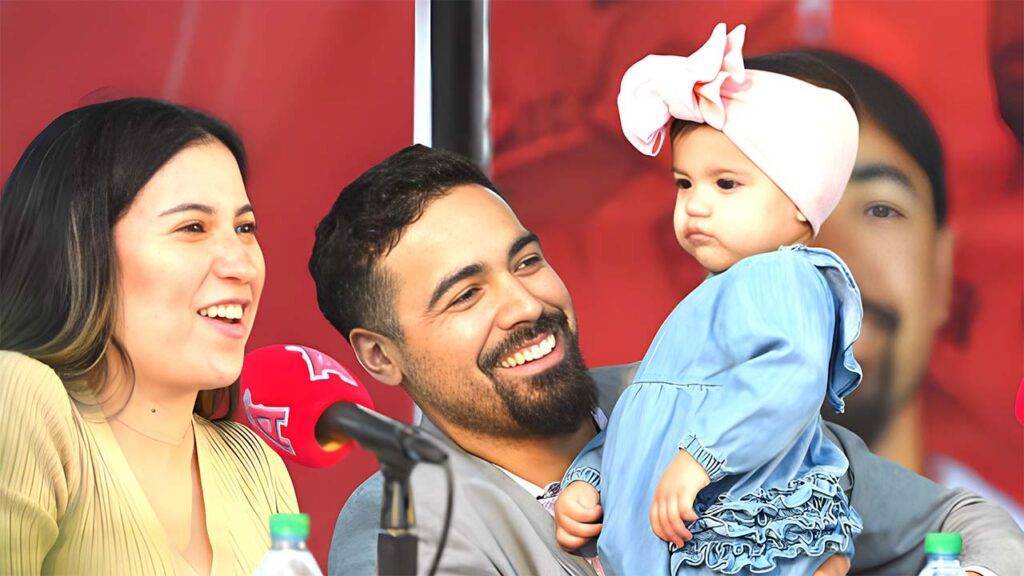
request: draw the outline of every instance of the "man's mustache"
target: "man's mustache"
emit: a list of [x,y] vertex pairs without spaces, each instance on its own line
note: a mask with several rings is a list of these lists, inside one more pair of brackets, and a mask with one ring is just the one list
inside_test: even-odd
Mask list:
[[894,333],[899,327],[901,320],[899,313],[893,308],[872,299],[862,297],[862,303],[865,317],[871,316],[881,329],[889,333]]
[[482,356],[480,363],[480,367],[483,371],[488,372],[497,367],[504,358],[523,347],[525,343],[536,338],[543,333],[568,333],[569,329],[567,316],[560,310],[545,311],[532,325],[517,328],[509,333],[499,345]]
[[894,397],[896,393],[893,389],[894,349],[893,338],[902,318],[896,310],[873,299],[863,298],[862,302],[865,318],[870,317],[884,335],[884,350],[871,374],[876,380],[872,382],[863,382],[860,390],[849,397],[847,412],[841,415],[834,414],[823,405],[822,414],[827,419],[849,428],[858,435],[870,446],[876,442],[901,404]]

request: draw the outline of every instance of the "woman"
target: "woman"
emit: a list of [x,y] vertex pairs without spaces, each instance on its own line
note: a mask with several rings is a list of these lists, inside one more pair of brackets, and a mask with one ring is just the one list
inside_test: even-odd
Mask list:
[[272,513],[297,511],[294,489],[281,460],[250,431],[229,420],[247,341],[265,278],[264,258],[254,235],[256,224],[244,185],[246,164],[242,143],[226,124],[188,108],[148,99],[127,99],[78,108],[57,118],[27,147],[0,195],[0,351],[0,533],[0,573],[151,574],[251,573],[269,546],[268,519]]

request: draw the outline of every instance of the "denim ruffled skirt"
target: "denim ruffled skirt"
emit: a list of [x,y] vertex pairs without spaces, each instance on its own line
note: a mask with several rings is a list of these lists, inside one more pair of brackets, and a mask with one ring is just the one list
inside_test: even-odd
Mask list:
[[[658,332],[635,377],[618,402],[604,433],[600,470],[570,468],[570,474],[599,485],[605,515],[597,549],[606,573],[619,575],[762,574],[809,575],[832,554],[854,554],[854,537],[862,531],[862,522],[840,484],[849,467],[844,453],[825,436],[819,408],[826,399],[838,412],[843,410],[843,398],[860,383],[860,370],[851,350],[859,333],[862,316],[859,293],[847,268],[837,256],[825,250],[795,246],[743,260],[724,272],[710,277],[678,306]],[[659,539],[650,528],[649,511],[662,473],[682,449],[690,453],[707,471],[712,483],[701,491],[694,505],[699,518],[688,526],[694,537],[680,549]]]

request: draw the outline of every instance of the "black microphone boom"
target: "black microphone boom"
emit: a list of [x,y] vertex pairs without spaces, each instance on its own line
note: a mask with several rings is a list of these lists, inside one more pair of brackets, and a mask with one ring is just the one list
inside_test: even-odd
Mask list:
[[329,407],[317,421],[314,434],[321,445],[338,444],[354,439],[364,448],[374,453],[378,458],[385,485],[381,513],[381,531],[378,536],[378,574],[413,576],[417,573],[417,548],[418,540],[415,530],[415,519],[409,481],[412,468],[420,462],[444,465],[449,484],[445,524],[429,574],[435,574],[446,539],[450,520],[452,497],[451,469],[447,466],[447,455],[433,440],[416,428],[384,416],[357,404],[338,402]]
[[317,421],[315,431],[317,439],[323,444],[354,439],[365,449],[374,453],[380,461],[394,464],[415,463],[423,462],[434,464],[440,464],[446,461],[447,455],[435,442],[418,429],[353,403],[337,402],[329,407]]

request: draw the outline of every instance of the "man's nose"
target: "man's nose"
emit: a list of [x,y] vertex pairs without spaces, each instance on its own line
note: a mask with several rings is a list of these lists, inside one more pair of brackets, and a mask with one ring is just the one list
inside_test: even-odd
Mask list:
[[503,301],[497,317],[497,325],[504,330],[511,330],[521,323],[534,323],[541,317],[544,307],[542,302],[515,276],[510,276],[502,284],[502,295]]

